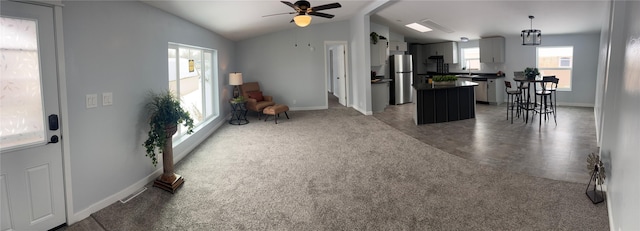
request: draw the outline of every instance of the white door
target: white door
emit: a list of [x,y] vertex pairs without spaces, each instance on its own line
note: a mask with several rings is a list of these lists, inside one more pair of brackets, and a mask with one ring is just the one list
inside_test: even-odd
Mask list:
[[0,7],[0,50],[1,54],[0,65],[0,187],[0,230],[48,230],[66,222],[63,179],[62,156],[59,127],[58,87],[54,37],[54,22],[53,8],[31,4],[2,1]]
[[331,42],[325,42],[325,55],[327,58],[325,59],[327,84],[327,91],[331,92],[338,98],[341,105],[348,107],[348,99],[349,89],[347,77],[348,70],[347,51],[347,41],[333,41]]
[[343,45],[339,45],[335,52],[336,56],[336,64],[337,64],[335,68],[337,73],[338,79],[337,83],[338,87],[337,92],[338,90],[339,103],[344,106],[346,106],[346,72],[345,63],[346,59],[345,54],[345,46]]

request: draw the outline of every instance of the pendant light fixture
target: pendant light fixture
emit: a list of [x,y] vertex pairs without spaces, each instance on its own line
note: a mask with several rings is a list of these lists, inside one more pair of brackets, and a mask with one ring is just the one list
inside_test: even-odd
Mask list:
[[529,17],[531,24],[530,29],[528,29],[522,30],[521,35],[522,41],[522,45],[540,45],[541,43],[541,30],[535,29],[532,28],[532,21],[535,17],[531,15]]

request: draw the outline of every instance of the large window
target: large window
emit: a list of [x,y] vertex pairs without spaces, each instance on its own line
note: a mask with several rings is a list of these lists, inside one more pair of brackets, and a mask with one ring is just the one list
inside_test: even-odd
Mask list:
[[559,80],[558,86],[558,90],[570,91],[572,84],[573,51],[573,47],[537,47],[537,66],[542,76],[548,76],[555,75]]
[[[193,119],[196,127],[208,120],[218,116],[219,107],[217,97],[217,55],[216,50],[177,44],[169,44],[168,53],[169,89],[180,98],[182,107],[186,109]],[[186,133],[186,127],[180,126],[177,138]]]
[[477,47],[473,47],[471,48],[462,48],[461,51],[462,61],[463,59],[462,68],[465,70],[480,70],[480,59],[479,48]]

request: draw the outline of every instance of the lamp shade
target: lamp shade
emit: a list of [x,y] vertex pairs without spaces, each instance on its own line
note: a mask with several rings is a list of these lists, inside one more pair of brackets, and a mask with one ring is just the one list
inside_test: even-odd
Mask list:
[[242,73],[238,73],[237,72],[233,73],[230,73],[229,76],[229,84],[232,85],[242,85],[243,83],[242,77]]
[[301,27],[305,27],[309,25],[311,21],[311,16],[307,15],[298,15],[294,17],[294,21],[297,26]]

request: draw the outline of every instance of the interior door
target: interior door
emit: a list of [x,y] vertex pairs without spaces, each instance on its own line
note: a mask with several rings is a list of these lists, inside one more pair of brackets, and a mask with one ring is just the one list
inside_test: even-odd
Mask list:
[[339,45],[336,53],[337,55],[337,68],[336,68],[338,73],[341,78],[339,76],[338,83],[338,87],[339,103],[344,106],[346,106],[346,98],[347,100],[346,93],[346,81],[347,77],[346,68],[345,46],[343,45]]
[[0,7],[0,30],[2,34],[0,45],[1,58],[0,63],[0,147],[1,158],[0,179],[0,230],[48,230],[66,222],[61,148],[59,127],[58,85],[54,30],[54,19],[53,8],[25,3],[2,1]]

